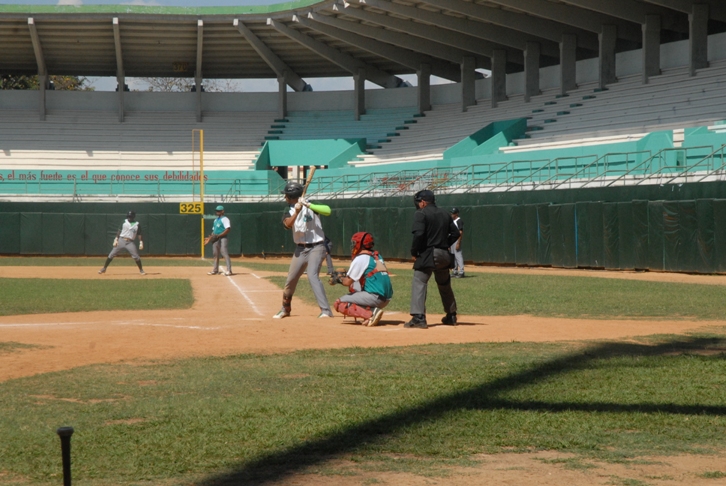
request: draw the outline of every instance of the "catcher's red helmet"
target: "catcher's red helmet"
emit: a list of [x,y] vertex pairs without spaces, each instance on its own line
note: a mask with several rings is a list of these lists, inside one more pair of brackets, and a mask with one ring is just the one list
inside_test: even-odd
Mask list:
[[365,232],[357,232],[352,236],[351,241],[351,251],[353,258],[364,249],[367,250],[371,250],[374,245],[374,240],[373,236],[369,233]]

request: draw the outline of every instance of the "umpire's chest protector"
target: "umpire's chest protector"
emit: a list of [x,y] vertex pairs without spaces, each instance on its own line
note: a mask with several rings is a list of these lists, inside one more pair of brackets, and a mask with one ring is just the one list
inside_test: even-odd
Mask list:
[[412,228],[413,239],[411,252],[416,258],[413,268],[416,269],[435,268],[433,253],[434,248],[439,248],[443,249],[448,247],[448,243],[449,227],[451,222],[451,218],[448,213],[432,204],[430,204],[422,209],[416,211]]

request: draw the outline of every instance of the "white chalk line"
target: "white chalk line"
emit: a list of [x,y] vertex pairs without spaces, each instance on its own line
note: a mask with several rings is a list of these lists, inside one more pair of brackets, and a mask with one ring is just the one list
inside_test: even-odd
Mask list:
[[258,279],[260,279],[262,278],[254,273],[251,273],[251,275]]
[[281,291],[279,290],[246,290],[243,292],[248,293],[278,293]]
[[208,330],[218,330],[222,327],[213,327],[191,326],[176,325],[166,324],[159,324],[139,322],[111,322],[112,325],[125,326],[125,325],[132,326],[158,327],[181,328],[181,329]]
[[258,309],[253,300],[251,300],[245,292],[237,284],[232,278],[228,277],[228,280],[236,287],[239,292],[245,299],[256,313],[261,316],[263,315],[261,311]]
[[222,327],[183,326],[185,325],[159,324],[135,321],[96,321],[94,322],[75,322],[53,323],[24,323],[0,324],[0,327],[6,328],[15,327],[57,327],[68,326],[91,325],[112,325],[123,326],[125,325],[132,326],[167,327],[185,329],[202,330],[218,330]]
[[76,322],[54,323],[22,323],[0,324],[0,327],[44,327],[65,326],[86,325],[90,325],[107,324],[107,321],[99,321],[95,322]]

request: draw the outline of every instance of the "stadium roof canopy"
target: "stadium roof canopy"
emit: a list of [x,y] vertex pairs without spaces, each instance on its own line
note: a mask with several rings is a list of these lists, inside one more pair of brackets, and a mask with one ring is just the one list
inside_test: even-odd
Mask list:
[[641,48],[645,25],[659,27],[661,43],[689,38],[689,16],[693,16],[694,4],[708,5],[708,34],[726,31],[726,1],[720,0],[301,0],[264,7],[213,7],[191,8],[129,6],[48,6],[0,5],[0,74],[32,74],[142,77],[273,78],[283,76],[294,90],[304,90],[310,78],[348,76],[364,70],[368,80],[385,87],[395,86],[399,81],[397,75],[415,73],[423,63],[431,66],[431,74],[458,82],[464,57],[477,68],[490,69],[493,54],[506,52],[506,72],[523,71],[526,47],[538,46],[541,67],[559,63],[560,42],[566,34],[577,38],[577,60],[598,57],[599,35],[606,24],[617,28],[616,52]]

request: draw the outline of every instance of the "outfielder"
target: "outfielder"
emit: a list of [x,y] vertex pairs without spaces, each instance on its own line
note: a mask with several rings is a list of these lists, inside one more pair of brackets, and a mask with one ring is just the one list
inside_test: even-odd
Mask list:
[[208,272],[209,275],[215,275],[219,274],[219,266],[220,254],[225,257],[226,269],[223,275],[228,276],[232,275],[231,263],[228,251],[228,235],[231,229],[231,225],[229,219],[224,214],[224,206],[218,205],[215,210],[217,217],[214,221],[212,232],[204,241],[205,245],[211,242],[213,246],[214,265],[212,271]]
[[138,250],[143,250],[143,237],[141,232],[139,223],[134,220],[136,215],[134,211],[128,211],[127,217],[122,226],[117,232],[116,236],[113,242],[113,248],[109,254],[103,268],[98,271],[99,274],[104,274],[111,261],[123,250],[127,251],[135,261],[140,271],[140,275],[145,276],[146,274],[142,267],[142,265],[134,240],[139,236],[139,245]]
[[289,207],[284,214],[282,222],[286,229],[292,229],[293,237],[296,246],[283,292],[282,309],[272,318],[279,319],[290,316],[292,298],[299,280],[303,273],[307,270],[308,279],[321,311],[318,317],[323,318],[333,317],[323,285],[318,276],[322,263],[326,255],[326,251],[324,243],[325,237],[319,215],[330,216],[330,206],[313,204],[302,198],[303,186],[296,182],[288,182],[282,192]]
[[349,287],[349,293],[336,300],[334,308],[343,315],[363,319],[362,324],[368,326],[377,326],[383,314],[383,308],[388,305],[393,295],[393,290],[388,272],[383,259],[377,251],[372,251],[374,244],[374,239],[372,235],[366,232],[357,232],[351,238],[351,250],[352,262],[346,274],[335,272],[331,275],[330,284],[340,283]]

